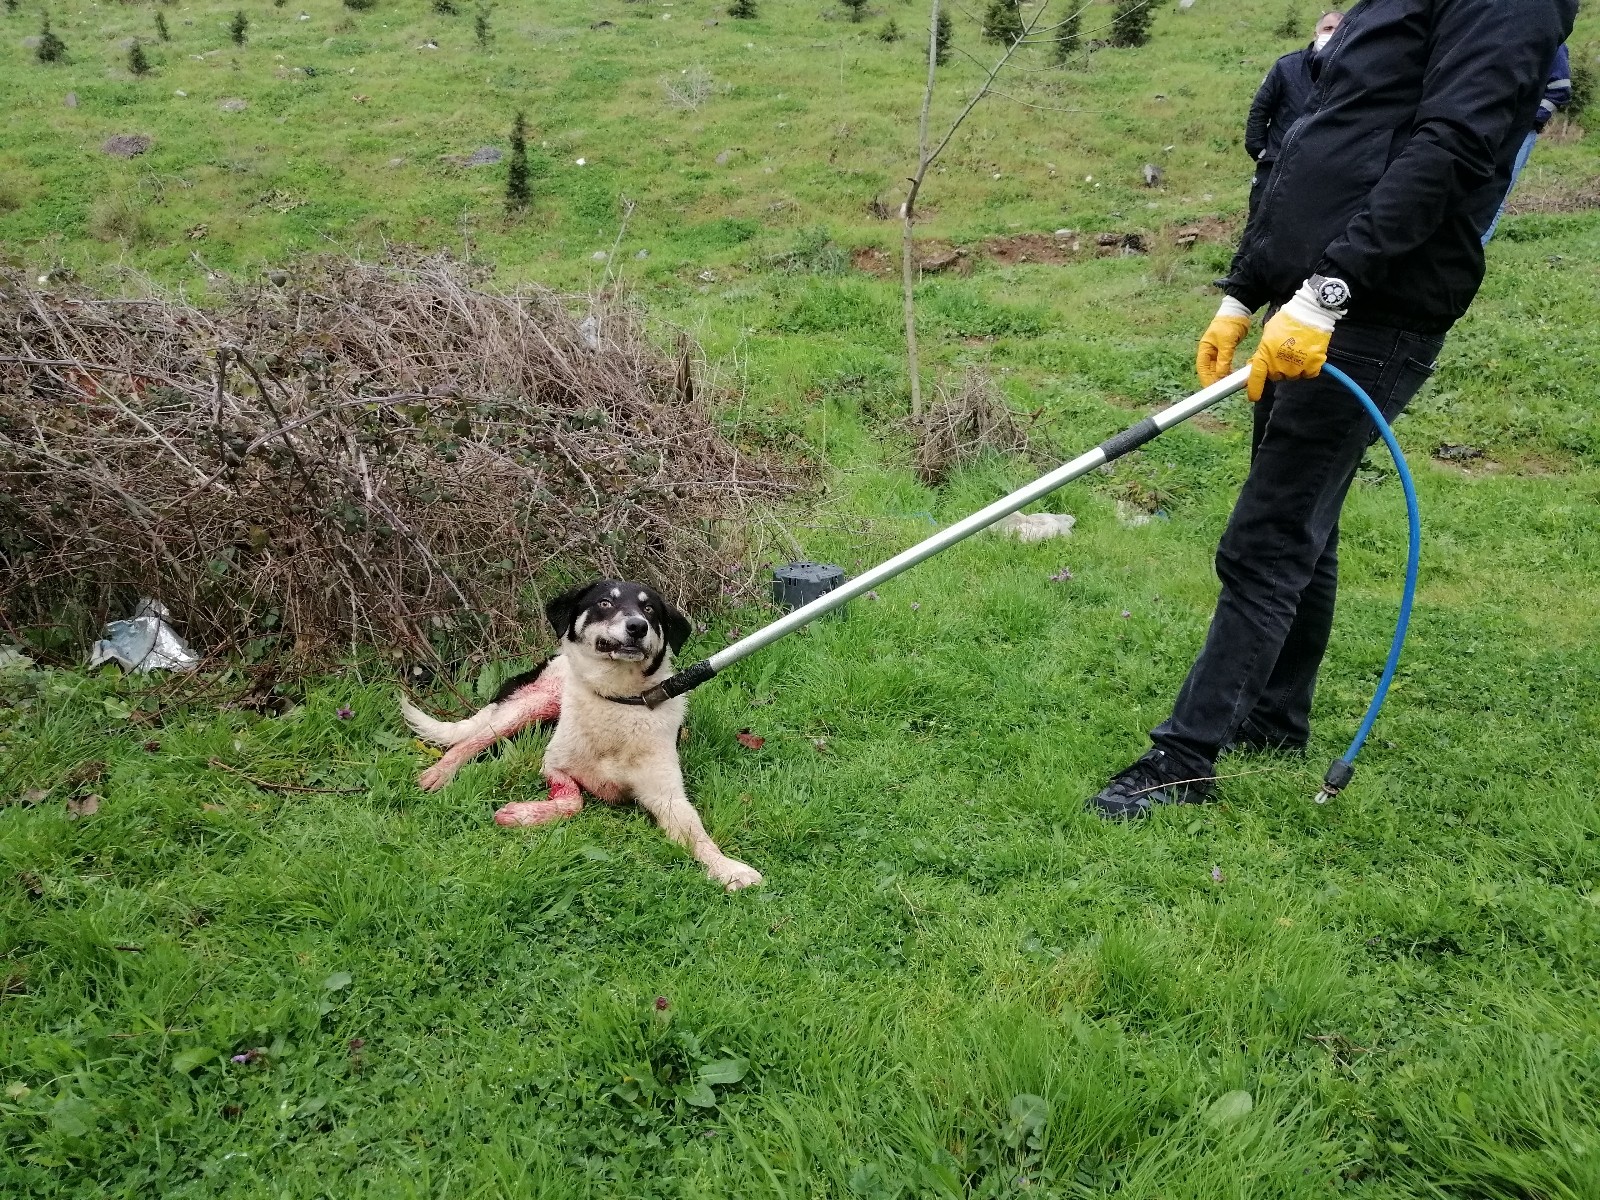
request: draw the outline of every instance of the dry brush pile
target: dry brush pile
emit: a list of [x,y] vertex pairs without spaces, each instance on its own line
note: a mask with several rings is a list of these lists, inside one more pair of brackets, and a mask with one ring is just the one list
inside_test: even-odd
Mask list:
[[70,288],[39,289],[17,274],[0,275],[0,605],[11,632],[96,623],[145,593],[163,599],[196,645],[215,653],[267,634],[287,638],[304,657],[365,643],[421,654],[522,643],[554,583],[597,572],[644,579],[691,608],[748,585],[745,532],[753,510],[794,485],[769,457],[744,451],[721,433],[695,386],[694,348],[681,337],[676,356],[660,349],[625,296],[585,296],[586,316],[574,319],[571,299],[539,288],[497,293],[464,266],[442,257],[370,265],[332,258],[304,262],[270,286],[238,287],[204,310],[168,296],[113,301]]

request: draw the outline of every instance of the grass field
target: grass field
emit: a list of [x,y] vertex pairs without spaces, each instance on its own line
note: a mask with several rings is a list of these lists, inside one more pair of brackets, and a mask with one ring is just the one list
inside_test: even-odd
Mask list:
[[[723,848],[765,872],[765,887],[727,898],[637,812],[594,806],[560,827],[513,835],[488,823],[495,804],[539,795],[540,738],[525,738],[424,796],[385,668],[367,659],[308,683],[278,718],[227,706],[239,684],[220,674],[207,694],[63,668],[0,672],[0,1194],[23,1196],[980,1196],[1557,1198],[1600,1197],[1600,591],[1600,215],[1573,202],[1600,169],[1600,143],[1576,127],[1537,149],[1524,191],[1546,210],[1508,218],[1491,249],[1488,282],[1399,433],[1417,471],[1425,522],[1422,590],[1402,673],[1350,791],[1323,807],[1310,797],[1365,707],[1391,632],[1406,542],[1399,486],[1381,456],[1363,471],[1343,520],[1344,593],[1309,759],[1227,759],[1220,803],[1113,828],[1083,813],[1082,800],[1141,749],[1198,647],[1216,590],[1209,559],[1245,465],[1242,402],[1051,498],[1081,519],[1072,540],[1032,547],[976,538],[695,692],[684,762],[691,792]],[[926,12],[891,0],[857,26],[826,6],[765,1],[749,23],[706,3],[507,3],[491,10],[488,49],[475,45],[472,10],[441,16],[417,0],[353,12],[320,1],[252,9],[245,47],[226,40],[232,5],[163,6],[173,42],[146,46],[155,73],[132,79],[119,39],[152,31],[156,8],[133,3],[51,11],[71,61],[47,68],[21,46],[39,11],[0,12],[0,242],[33,271],[67,267],[112,290],[145,275],[203,297],[209,272],[251,273],[319,248],[378,252],[384,239],[467,248],[514,279],[586,288],[610,267],[705,342],[720,373],[744,386],[737,417],[791,428],[830,464],[822,494],[777,516],[810,554],[855,570],[1026,478],[1022,465],[994,459],[930,491],[907,468],[896,286],[849,268],[849,253],[898,236],[867,207],[907,173],[921,69],[915,44],[877,40],[889,17],[911,36]],[[921,285],[930,377],[982,364],[1068,454],[1193,387],[1190,363],[1229,246],[1171,247],[1175,227],[1236,218],[1245,194],[1242,109],[1282,39],[1283,0],[1201,0],[1158,14],[1153,43],[1056,73],[1036,51],[977,114],[926,191],[929,236],[962,243],[1056,229],[1145,231],[1154,252],[1056,265],[990,263]],[[500,145],[518,108],[535,127],[535,206],[506,217],[502,166],[459,168],[440,159]],[[711,615],[691,659],[766,619],[751,607]],[[119,132],[152,136],[149,153],[120,162],[98,148]],[[979,73],[958,55],[943,86],[942,112]],[[957,45],[985,58],[972,17],[957,11]],[[1165,515],[1137,528],[1118,520],[1119,499]],[[674,106],[692,73],[711,82],[698,108]],[[1591,61],[1600,25],[1584,16],[1574,58]],[[1484,452],[1463,464],[1431,457],[1446,442]],[[1166,170],[1163,190],[1138,186],[1145,161]]]

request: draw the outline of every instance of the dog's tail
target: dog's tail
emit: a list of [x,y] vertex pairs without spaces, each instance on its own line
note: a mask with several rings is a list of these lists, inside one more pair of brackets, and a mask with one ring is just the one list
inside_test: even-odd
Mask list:
[[436,746],[447,747],[489,730],[499,704],[491,703],[468,718],[453,722],[440,721],[419,710],[402,694],[399,698],[400,711],[406,722],[419,739]]

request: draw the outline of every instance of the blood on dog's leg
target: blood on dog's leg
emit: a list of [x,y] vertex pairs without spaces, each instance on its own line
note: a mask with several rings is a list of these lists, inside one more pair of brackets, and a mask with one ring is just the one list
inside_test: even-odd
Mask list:
[[510,736],[541,718],[538,714],[546,707],[542,697],[532,697],[526,700],[519,696],[501,705],[495,713],[491,728],[455,744],[431,767],[419,776],[418,785],[422,790],[435,791],[443,787],[464,764],[501,738]]
[[515,694],[516,703],[527,706],[529,712],[527,723],[550,723],[559,720],[565,673],[553,666],[544,671],[537,680]]
[[550,799],[542,802],[515,802],[503,806],[495,813],[494,822],[503,826],[536,825],[575,815],[581,810],[583,802],[580,787],[575,779],[551,770],[547,775]]
[[661,770],[654,778],[640,781],[635,789],[637,803],[651,814],[666,835],[683,846],[704,865],[710,877],[731,892],[763,882],[761,874],[747,865],[723,854],[706,831],[697,812],[687,798],[677,766],[673,764],[671,771]]

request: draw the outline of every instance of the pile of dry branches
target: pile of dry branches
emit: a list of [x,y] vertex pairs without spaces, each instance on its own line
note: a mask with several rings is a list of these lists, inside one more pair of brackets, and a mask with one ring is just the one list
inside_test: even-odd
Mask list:
[[38,290],[16,274],[0,274],[0,611],[12,630],[58,624],[74,610],[83,626],[120,615],[138,593],[162,598],[196,645],[214,653],[268,633],[291,638],[301,656],[367,643],[424,654],[522,641],[555,582],[600,573],[643,579],[690,607],[747,585],[743,532],[752,507],[791,486],[770,461],[745,453],[720,433],[695,389],[692,345],[680,338],[676,358],[647,337],[642,314],[622,297],[586,296],[587,315],[576,321],[567,298],[539,288],[498,294],[465,267],[443,257],[371,265],[335,258],[306,261],[268,286],[238,287],[204,310],[167,296],[112,301],[70,289]]
[[954,385],[940,384],[936,398],[920,418],[911,418],[910,428],[915,440],[914,461],[919,480],[930,486],[941,485],[953,471],[973,464],[987,451],[1036,459],[1038,455],[1029,432],[1040,413],[1025,417],[1013,412],[986,371],[972,365]]

